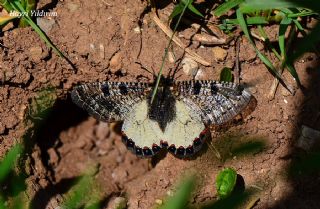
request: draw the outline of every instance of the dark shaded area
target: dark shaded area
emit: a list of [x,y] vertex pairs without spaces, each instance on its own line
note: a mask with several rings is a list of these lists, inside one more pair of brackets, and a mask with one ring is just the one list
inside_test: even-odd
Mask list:
[[235,192],[231,195],[228,197],[224,199],[221,199],[212,203],[210,203],[200,208],[203,209],[226,209],[239,208],[239,204],[240,206],[242,203],[247,201],[255,192],[252,190],[248,190],[244,192]]
[[41,188],[34,196],[35,197],[31,200],[30,207],[30,208],[35,209],[41,209],[45,208],[52,197],[58,194],[62,194],[66,193],[69,189],[77,183],[79,178],[69,178],[67,179],[62,179],[61,181],[54,185],[50,184],[46,187],[45,188]]
[[41,123],[38,128],[37,132],[34,137],[37,144],[40,147],[42,156],[42,161],[46,167],[50,169],[50,166],[48,165],[49,157],[47,150],[52,147],[58,147],[62,145],[60,141],[56,141],[59,137],[60,133],[70,128],[75,126],[88,118],[88,114],[80,108],[75,105],[68,96],[66,100],[57,100],[55,104],[52,108],[50,112],[47,116]]
[[53,0],[51,1],[42,7],[38,9],[40,10],[49,11],[55,8],[56,8],[57,5],[59,1],[57,0]]
[[[47,150],[52,147],[57,147],[61,146],[61,142],[57,140],[60,133],[61,132],[75,126],[83,121],[88,117],[87,113],[82,110],[72,103],[71,99],[69,97],[64,100],[56,100],[53,106],[48,108],[39,106],[44,104],[37,104],[36,108],[42,108],[42,110],[34,115],[30,112],[27,120],[34,125],[27,130],[22,140],[25,148],[24,153],[21,159],[19,159],[19,167],[24,171],[26,157],[32,153],[36,143],[40,147],[41,153],[41,160],[47,170],[53,172],[53,170],[49,164],[49,156]],[[66,179],[53,186],[50,182],[47,187],[40,189],[35,195],[31,203],[30,208],[44,208],[52,197],[57,194],[62,194],[69,190],[76,182],[77,179]],[[30,106],[37,102],[32,101]],[[24,185],[19,183],[15,182],[19,186]],[[49,96],[52,92],[49,94],[43,97]]]
[[251,141],[245,142],[234,147],[233,147],[231,151],[233,155],[238,156],[251,154],[255,154],[261,152],[266,146],[266,142],[260,139],[256,139]]
[[320,79],[320,67],[319,57],[314,62],[312,68],[305,69],[307,70],[309,80],[303,84],[306,88],[304,91],[304,99],[300,106],[298,116],[294,122],[296,123],[296,128],[292,132],[292,137],[293,141],[290,153],[283,160],[287,160],[291,162],[286,169],[288,178],[291,183],[293,193],[292,191],[286,198],[282,199],[276,204],[272,208],[276,209],[279,208],[319,208],[320,202],[320,177],[319,179],[320,171],[320,139],[316,139],[314,146],[309,150],[303,150],[294,146],[298,139],[301,133],[301,126],[304,125],[316,130],[320,130]]

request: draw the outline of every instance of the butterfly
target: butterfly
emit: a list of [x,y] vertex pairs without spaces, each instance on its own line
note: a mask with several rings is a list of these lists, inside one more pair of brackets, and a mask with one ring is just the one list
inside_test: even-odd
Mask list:
[[107,122],[123,121],[121,132],[123,141],[127,148],[140,157],[150,157],[158,153],[162,148],[166,148],[169,152],[180,158],[186,157],[190,156],[199,151],[203,144],[209,129],[210,125],[219,125],[228,121],[241,112],[249,102],[252,96],[249,92],[237,84],[229,82],[221,82],[210,80],[199,80],[179,81],[173,82],[171,79],[161,78],[153,102],[151,99],[155,83],[137,82],[113,82],[109,81],[84,84],[75,87],[71,93],[71,97],[74,103],[84,109],[91,115],[99,120]]

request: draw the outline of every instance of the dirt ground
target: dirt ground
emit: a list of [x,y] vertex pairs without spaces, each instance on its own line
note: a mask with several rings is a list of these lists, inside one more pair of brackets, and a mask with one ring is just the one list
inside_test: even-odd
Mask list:
[[[111,208],[112,202],[116,197],[126,197],[129,209],[139,208],[144,209],[153,208],[173,192],[176,184],[189,173],[197,173],[198,181],[197,189],[189,203],[194,205],[206,204],[217,199],[215,180],[217,173],[225,167],[232,167],[243,177],[246,188],[256,190],[248,202],[258,200],[254,208],[318,208],[320,204],[320,181],[317,163],[320,141],[311,141],[311,146],[303,146],[299,144],[302,126],[307,126],[320,131],[320,85],[319,58],[313,53],[306,54],[294,64],[301,79],[304,89],[299,89],[287,71],[283,75],[294,90],[294,95],[289,94],[285,87],[279,86],[274,99],[270,101],[268,97],[274,78],[256,56],[248,41],[244,38],[240,39],[241,84],[248,88],[257,100],[256,108],[250,115],[227,128],[213,128],[211,137],[198,155],[188,160],[181,160],[167,153],[150,159],[140,159],[127,150],[117,132],[117,124],[109,124],[97,121],[71,102],[70,91],[75,85],[86,82],[112,80],[117,81],[144,81],[153,82],[153,75],[147,72],[144,68],[158,72],[169,39],[152,19],[150,9],[145,1],[99,1],[69,0],[67,1],[41,1],[38,7],[57,12],[57,17],[43,17],[46,24],[51,24],[46,33],[60,50],[68,56],[74,67],[48,49],[36,33],[29,28],[17,28],[7,27],[0,37],[0,85],[0,158],[20,139],[29,140],[27,144],[32,144],[25,163],[28,174],[27,183],[27,195],[35,208],[54,208],[62,202],[71,182],[92,167],[97,169],[95,177],[104,198],[102,202],[103,208]],[[221,69],[225,66],[233,67],[236,59],[235,41],[219,46],[227,53],[226,57],[218,61],[215,57],[211,46],[202,46],[185,38],[196,31],[187,26],[179,31],[179,37],[192,50],[211,63],[210,66],[199,65],[200,69],[196,78],[218,80]],[[41,90],[49,87],[55,89],[58,97],[52,111],[30,138],[23,137],[32,124],[27,124],[23,121],[29,113],[28,107]],[[159,6],[159,18],[165,22],[173,7],[171,3],[164,3]],[[176,58],[182,58],[184,54],[182,49],[173,43],[173,50]],[[277,26],[269,26],[267,31],[271,37],[277,38]],[[192,79],[191,76],[180,70],[177,80]],[[175,67],[174,63],[166,62],[164,74]],[[263,45],[257,43],[259,48],[263,50]]]

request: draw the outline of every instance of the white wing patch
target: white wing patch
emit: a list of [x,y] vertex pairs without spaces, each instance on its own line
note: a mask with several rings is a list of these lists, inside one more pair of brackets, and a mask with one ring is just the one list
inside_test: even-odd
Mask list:
[[[168,123],[166,127],[164,133],[160,128],[158,123],[148,118],[148,105],[146,99],[137,104],[135,106],[129,114],[123,124],[122,129],[126,136],[134,142],[135,147],[148,149],[148,148],[152,149],[155,145],[164,147],[169,146],[169,152],[171,146],[171,151],[175,154],[180,155],[178,149],[181,148],[180,153],[183,148],[184,150],[182,156],[184,156],[187,148],[193,148],[195,139],[199,139],[199,134],[206,129],[201,119],[201,116],[193,111],[193,110],[182,101],[176,100],[176,119]],[[137,151],[134,148],[133,151]],[[172,148],[174,145],[174,149]],[[154,153],[150,153],[153,155]]]

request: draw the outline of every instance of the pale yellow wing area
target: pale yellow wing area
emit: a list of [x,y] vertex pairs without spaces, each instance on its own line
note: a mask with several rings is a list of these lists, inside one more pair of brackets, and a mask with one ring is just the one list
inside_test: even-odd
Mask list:
[[136,104],[124,122],[122,127],[122,131],[126,134],[126,136],[134,142],[136,147],[137,146],[141,148],[147,147],[151,148],[153,144],[160,145],[160,140],[166,141],[170,147],[173,143],[178,149],[181,145],[186,148],[193,145],[194,139],[198,138],[200,134],[205,128],[204,124],[201,120],[201,116],[197,114],[195,110],[192,109],[188,106],[182,101],[176,100],[176,116],[174,120],[168,123],[163,133],[157,122],[149,119],[148,116],[148,105],[146,100]]

